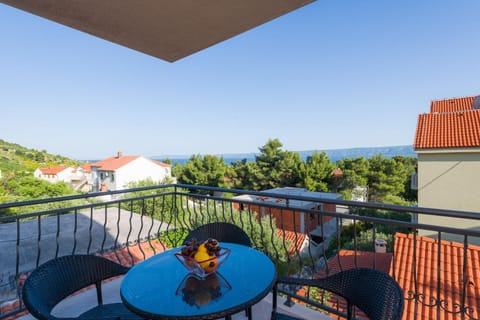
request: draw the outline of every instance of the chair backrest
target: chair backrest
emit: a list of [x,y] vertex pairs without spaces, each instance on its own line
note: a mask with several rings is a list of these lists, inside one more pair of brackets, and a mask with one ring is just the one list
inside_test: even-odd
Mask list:
[[115,276],[124,274],[130,269],[121,265],[102,257],[93,255],[69,255],[53,259],[46,262],[31,272],[24,284],[22,291],[22,297],[25,305],[32,315],[39,319],[55,319],[50,314],[55,305],[71,294],[81,289],[93,284],[99,285],[102,280]]
[[403,292],[399,285],[391,276],[384,272],[379,270],[364,268],[355,268],[353,269],[345,270],[322,279],[314,279],[312,284],[337,294],[345,298],[349,304],[353,304],[362,310],[368,316],[370,320],[401,320],[404,306],[404,297]]
[[223,222],[213,222],[201,226],[191,231],[186,237],[185,241],[195,238],[199,241],[204,241],[210,238],[214,238],[221,242],[227,242],[245,245],[246,246],[251,246],[251,241],[249,237],[243,229],[236,225],[231,223]]

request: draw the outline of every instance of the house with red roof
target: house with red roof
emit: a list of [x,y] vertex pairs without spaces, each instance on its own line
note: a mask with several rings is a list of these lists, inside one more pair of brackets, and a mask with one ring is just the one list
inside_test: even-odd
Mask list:
[[[337,193],[315,192],[309,191],[303,188],[291,187],[280,187],[271,189],[263,190],[264,196],[246,194],[234,197],[231,199],[240,201],[232,203],[235,209],[245,212],[255,212],[257,215],[257,219],[267,216],[271,216],[274,220],[280,236],[288,240],[291,244],[288,250],[290,254],[295,254],[304,252],[308,252],[313,255],[319,255],[325,240],[333,234],[334,227],[336,219],[324,213],[329,212],[337,212],[336,205],[321,200],[336,200],[341,199],[341,195]],[[307,197],[316,200],[302,200],[287,198],[289,196],[294,196]],[[319,215],[311,212],[312,209],[325,214]]]
[[117,155],[91,164],[90,166],[92,174],[94,192],[99,191],[118,190],[127,188],[129,183],[145,180],[149,179],[160,184],[172,179],[171,172],[171,166],[165,163],[153,160],[140,156],[124,156],[122,152],[118,152]]
[[73,168],[65,166],[59,165],[61,166],[56,166],[45,168],[37,168],[34,172],[34,177],[41,179],[46,180],[53,183],[63,181],[67,181],[70,174],[73,169]]
[[[480,212],[480,108],[480,97],[471,96],[467,97],[432,101],[429,113],[419,115],[415,134],[414,149],[418,156],[418,207],[425,207],[466,211]],[[430,219],[435,219],[435,224],[452,226],[452,219],[435,217],[425,217],[419,218],[419,223],[431,223]],[[460,227],[472,227],[471,222],[457,219],[453,225]]]
[[77,167],[69,167],[62,165],[55,166],[44,168],[37,168],[34,172],[34,177],[53,183],[62,181],[70,185],[73,189],[82,191],[83,192],[90,192],[92,184],[91,177],[91,169],[88,164]]
[[37,168],[34,172],[34,177],[53,183],[61,182],[62,181],[72,186],[75,190],[79,190],[87,192],[92,190],[88,184],[89,180],[89,174],[84,167],[69,167],[61,165],[45,168]]
[[[278,228],[285,230],[307,234],[315,230],[320,224],[318,215],[307,213],[306,210],[314,210],[336,212],[336,205],[329,203],[322,203],[322,200],[336,200],[341,199],[341,195],[337,193],[315,192],[309,191],[303,188],[291,187],[283,187],[263,190],[262,193],[270,194],[269,196],[243,195],[233,197],[234,200],[240,200],[248,202],[253,204],[248,204],[248,209],[258,213],[260,218],[268,214],[274,216]],[[311,201],[291,199],[286,200],[285,196],[299,196],[313,198],[317,201]],[[261,204],[272,204],[282,206],[281,208],[272,208]],[[233,205],[239,209],[246,209],[246,203],[241,206],[237,203]],[[323,223],[327,222],[333,217],[329,216],[325,216]],[[270,196],[272,193],[279,196]]]

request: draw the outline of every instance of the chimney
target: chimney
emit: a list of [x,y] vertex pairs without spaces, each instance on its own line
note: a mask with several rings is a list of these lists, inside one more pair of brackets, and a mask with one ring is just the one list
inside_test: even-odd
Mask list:
[[118,151],[117,154],[117,159],[122,157],[123,155],[122,151]]
[[382,239],[376,239],[375,242],[375,252],[378,253],[386,253],[386,247],[387,243],[386,240]]

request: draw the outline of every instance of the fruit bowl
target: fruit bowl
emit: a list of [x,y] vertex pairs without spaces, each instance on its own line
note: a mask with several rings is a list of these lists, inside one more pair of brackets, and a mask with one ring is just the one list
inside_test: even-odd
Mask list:
[[212,256],[206,255],[204,259],[195,259],[194,257],[183,254],[181,251],[175,253],[174,255],[185,268],[196,276],[203,279],[216,272],[218,269],[225,261],[228,257],[230,253],[230,249],[226,248],[220,248],[220,250],[216,252],[216,254]]

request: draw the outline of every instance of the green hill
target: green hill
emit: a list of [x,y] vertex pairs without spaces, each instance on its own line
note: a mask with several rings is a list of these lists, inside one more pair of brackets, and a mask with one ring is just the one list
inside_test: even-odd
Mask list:
[[59,155],[54,155],[50,154],[45,151],[39,151],[34,149],[30,149],[14,143],[7,142],[1,139],[0,140],[0,169],[3,177],[20,172],[33,172],[36,168],[63,164],[64,165],[78,165],[82,163]]

